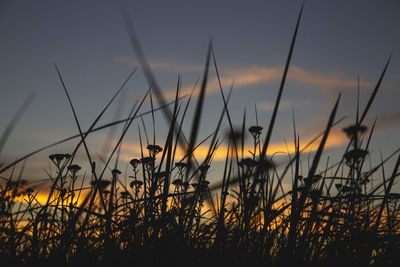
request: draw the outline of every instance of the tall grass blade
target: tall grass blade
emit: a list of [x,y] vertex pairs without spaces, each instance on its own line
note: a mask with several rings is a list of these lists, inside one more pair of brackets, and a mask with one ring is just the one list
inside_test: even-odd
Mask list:
[[289,52],[282,77],[278,94],[275,104],[273,112],[265,139],[260,157],[259,163],[256,170],[256,175],[257,179],[259,175],[267,152],[268,147],[271,137],[275,121],[279,107],[280,102],[282,94],[290,64],[292,56],[297,35],[302,14],[303,10],[303,5],[302,5],[298,18],[290,47]]
[[33,101],[36,95],[35,93],[31,93],[18,110],[7,125],[5,129],[0,138],[0,155],[2,151],[5,144],[18,121],[25,112],[29,106]]
[[198,133],[200,129],[200,123],[205,95],[207,84],[209,66],[212,46],[210,41],[208,50],[207,55],[203,77],[202,86],[201,84],[200,92],[197,103],[193,120],[189,143],[187,153],[188,154],[187,161],[188,167],[186,173],[185,180],[187,181],[188,180],[189,172],[191,168],[191,162],[193,150],[194,147],[196,142]]

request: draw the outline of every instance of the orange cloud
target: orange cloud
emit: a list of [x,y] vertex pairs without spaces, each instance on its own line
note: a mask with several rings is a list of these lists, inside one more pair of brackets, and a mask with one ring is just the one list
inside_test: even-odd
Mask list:
[[[220,68],[222,86],[226,90],[233,82],[236,88],[242,88],[249,86],[274,82],[278,82],[281,80],[283,68],[279,67],[244,66],[243,66],[232,66]],[[325,74],[313,72],[297,66],[291,66],[288,75],[288,81],[316,86],[325,89],[343,89],[356,88],[357,84],[355,79],[346,78],[339,74]],[[169,60],[167,61],[150,61],[151,69],[165,71],[172,71],[182,73],[195,72],[201,74],[204,70],[204,66],[179,62]],[[213,78],[208,81],[207,90],[208,94],[219,92],[219,86],[217,78]],[[137,63],[133,58],[125,57],[117,57],[115,60],[119,63],[132,65],[133,63]],[[171,99],[175,98],[176,89],[166,89],[164,93],[167,99]],[[360,80],[360,87],[373,87],[373,82]],[[192,90],[192,85],[182,88],[181,94],[190,94]]]
[[[282,77],[282,68],[267,68],[256,66],[250,66],[252,67],[240,68],[230,68],[222,70],[221,83],[224,89],[226,89],[234,83],[235,88],[243,88],[254,85],[280,81]],[[288,77],[289,81],[297,83],[308,84],[319,87],[323,89],[347,89],[356,87],[356,82],[352,79],[348,79],[335,76],[316,73],[311,72],[299,67],[293,66],[290,70]],[[209,80],[207,84],[207,94],[210,94],[219,92],[219,83],[216,77]],[[169,89],[164,92],[164,96],[168,99],[173,99],[176,93],[176,89]],[[190,94],[192,90],[193,86],[185,86],[180,93],[184,94]],[[365,81],[360,81],[360,87],[371,87],[373,83]],[[197,91],[193,92],[196,96]]]
[[[288,100],[283,100],[280,102],[279,109],[280,111],[289,109],[297,107],[309,105],[311,101],[301,100],[292,101]],[[267,101],[265,102],[263,102],[257,103],[257,108],[263,111],[268,111],[266,112],[273,111],[273,110],[275,106],[275,102]]]

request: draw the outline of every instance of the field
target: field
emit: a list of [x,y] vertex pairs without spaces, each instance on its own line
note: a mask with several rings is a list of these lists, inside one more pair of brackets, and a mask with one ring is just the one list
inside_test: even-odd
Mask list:
[[[192,95],[186,98],[180,94],[182,80],[178,79],[175,101],[168,104],[154,78],[128,18],[127,26],[130,39],[149,82],[149,89],[133,108],[128,118],[103,125],[97,125],[100,119],[120,93],[124,85],[116,92],[87,130],[82,129],[60,71],[56,69],[75,120],[79,134],[42,148],[12,162],[0,165],[0,260],[3,266],[13,266],[39,264],[43,266],[70,266],[88,264],[102,266],[121,264],[133,266],[211,265],[230,266],[246,265],[271,266],[374,266],[391,265],[396,266],[400,263],[399,210],[400,193],[394,192],[393,188],[399,174],[400,148],[373,166],[369,164],[369,146],[374,133],[375,123],[366,126],[366,120],[390,63],[389,59],[369,97],[367,105],[361,108],[357,102],[357,112],[351,125],[340,126],[341,119],[336,116],[341,100],[339,94],[326,121],[326,127],[309,143],[302,143],[293,119],[293,150],[287,162],[278,164],[268,150],[290,65],[301,17],[300,13],[293,36],[269,125],[249,125],[244,114],[241,130],[234,127],[228,106],[230,93],[220,85],[220,96],[224,103],[219,118],[219,123],[206,139],[199,140],[198,135],[203,112],[209,72],[215,71],[219,80],[219,72],[211,42],[208,50],[203,78],[195,89],[199,93],[195,104]],[[129,126],[142,116],[142,104],[150,100],[152,123],[155,116],[164,116],[170,127],[162,143],[155,143],[155,136],[149,136],[145,128],[138,128],[141,157],[130,159],[128,171],[121,171],[110,163],[116,159],[127,132],[136,131]],[[39,199],[38,190],[25,176],[23,169],[24,159],[76,137],[79,141],[71,151],[49,155],[49,161],[56,172],[49,175],[47,195]],[[103,159],[104,167],[100,168],[87,144],[92,133],[115,125],[124,125],[111,154]],[[348,144],[341,157],[323,163],[321,159],[333,127],[342,127],[348,138]],[[211,183],[207,172],[221,143],[228,147],[222,177]],[[81,164],[74,159],[79,149],[84,149],[91,171],[83,172]],[[317,147],[307,167],[301,163],[308,155],[304,153],[311,144]],[[12,120],[0,138],[0,145],[5,143],[16,121]],[[204,159],[199,160],[195,150],[205,143],[209,148]],[[229,135],[223,136],[221,127],[223,120],[229,124]],[[190,131],[186,134],[181,127],[188,119],[192,124]],[[194,118],[187,118],[187,111],[193,107]],[[290,188],[283,188],[283,179],[290,182]],[[251,136],[250,144],[245,142],[245,135]],[[390,160],[395,162],[391,169],[387,167]],[[245,147],[252,146],[249,157]],[[180,149],[185,152],[183,156],[176,152]]]

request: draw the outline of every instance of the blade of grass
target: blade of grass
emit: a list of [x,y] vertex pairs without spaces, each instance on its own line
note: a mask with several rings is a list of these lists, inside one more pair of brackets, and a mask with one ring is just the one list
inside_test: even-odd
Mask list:
[[272,133],[279,106],[282,94],[290,64],[292,56],[297,35],[302,14],[304,2],[301,7],[300,11],[296,25],[289,52],[282,77],[278,94],[275,104],[273,112],[268,129],[264,142],[258,165],[256,169],[255,177],[258,178],[260,174],[268,148]]
[[193,152],[193,149],[195,145],[197,138],[198,133],[200,129],[200,123],[205,95],[207,84],[209,66],[211,53],[211,46],[212,48],[211,41],[208,48],[208,49],[203,77],[202,86],[201,84],[200,92],[197,103],[193,120],[189,144],[187,151],[188,156],[187,158],[187,162],[188,166],[186,169],[185,181],[187,181],[189,176],[189,173],[191,169],[191,160]]
[[20,107],[7,125],[3,133],[0,138],[0,155],[1,153],[3,148],[7,140],[14,128],[18,121],[22,116],[33,101],[36,95],[35,93],[31,93],[28,97]]

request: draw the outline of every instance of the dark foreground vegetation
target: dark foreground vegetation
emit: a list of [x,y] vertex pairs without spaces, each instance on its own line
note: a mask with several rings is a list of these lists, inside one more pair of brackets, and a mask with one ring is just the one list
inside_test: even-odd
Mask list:
[[[375,165],[368,164],[370,143],[375,125],[365,125],[365,118],[379,89],[388,65],[388,61],[365,107],[358,109],[354,123],[342,129],[350,140],[339,161],[320,162],[330,131],[342,120],[335,117],[341,99],[339,95],[326,122],[326,127],[311,143],[300,145],[301,140],[293,126],[293,145],[296,149],[287,162],[279,164],[267,153],[296,38],[299,18],[289,52],[271,121],[268,126],[246,125],[246,115],[240,130],[233,126],[228,108],[229,95],[221,87],[220,93],[223,103],[219,123],[205,140],[197,140],[199,130],[208,73],[211,66],[219,76],[213,50],[209,47],[203,80],[200,85],[191,131],[186,136],[181,130],[191,98],[182,101],[179,80],[175,102],[166,103],[141,51],[139,43],[128,23],[131,40],[151,87],[135,107],[127,119],[100,126],[96,124],[121,90],[122,86],[86,131],[82,130],[60,72],[56,69],[73,112],[79,134],[33,152],[9,164],[2,164],[0,168],[0,262],[2,266],[37,264],[41,266],[66,265],[108,266],[118,264],[122,266],[168,266],[186,264],[193,266],[219,265],[224,266],[251,265],[258,266],[348,266],[387,265],[400,266],[399,207],[400,194],[391,190],[397,179],[400,160],[399,149]],[[142,156],[130,161],[130,168],[122,174],[112,163],[118,158],[120,146],[133,121],[141,117],[141,106],[145,100],[153,101],[153,96],[162,107],[150,111],[154,121],[155,112],[163,112],[170,126],[163,142],[156,144],[142,126],[137,131]],[[32,181],[23,180],[23,162],[35,153],[74,138],[79,140],[75,148],[67,154],[51,154],[48,159],[56,170],[56,175],[50,175],[50,184],[44,201],[38,201],[38,189],[32,186]],[[93,154],[85,143],[92,132],[118,124],[123,124],[123,131],[109,156],[104,160]],[[207,173],[215,152],[223,142],[228,145],[223,176],[211,184]],[[302,153],[313,143],[319,144],[307,169],[301,167]],[[90,171],[86,173],[74,160],[78,149],[85,151]],[[208,155],[201,161],[194,155],[199,144],[209,144]],[[244,158],[245,134],[252,137],[252,156]],[[227,121],[230,133],[225,139],[220,130],[222,121]],[[180,158],[176,152],[181,146],[187,154]],[[392,159],[395,163],[393,169],[387,170],[387,162]],[[286,183],[291,183],[291,188],[285,190],[282,185],[284,177]],[[5,132],[0,140],[3,144],[10,132]]]

